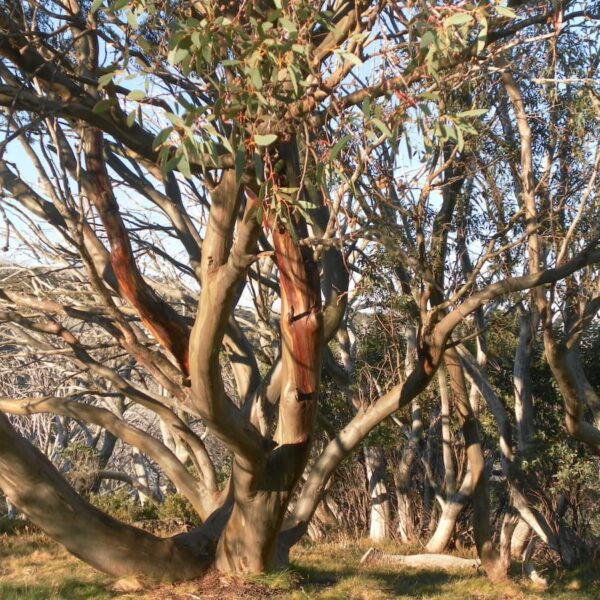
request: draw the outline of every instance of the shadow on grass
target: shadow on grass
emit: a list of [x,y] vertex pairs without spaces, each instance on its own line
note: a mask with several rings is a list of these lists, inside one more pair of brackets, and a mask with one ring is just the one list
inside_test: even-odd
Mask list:
[[592,562],[569,571],[549,569],[546,574],[550,583],[547,589],[536,588],[527,580],[522,578],[522,571],[517,564],[512,567],[510,580],[505,583],[493,584],[486,578],[483,571],[460,571],[448,572],[431,569],[415,569],[391,565],[370,565],[363,567],[356,565],[335,563],[329,568],[321,562],[317,565],[308,565],[295,562],[293,568],[302,580],[307,589],[314,594],[324,593],[327,598],[338,597],[330,595],[339,591],[339,597],[344,597],[344,590],[352,596],[352,584],[360,583],[367,589],[379,590],[391,596],[450,599],[491,598],[504,600],[508,598],[550,598],[558,600],[600,600],[600,563]]
[[347,579],[359,576],[361,579],[381,582],[388,592],[399,595],[429,594],[437,592],[456,581],[462,581],[466,578],[476,578],[475,574],[470,572],[460,573],[450,573],[441,571],[420,569],[418,570],[398,568],[394,571],[392,566],[388,569],[379,569],[373,566],[364,568],[350,566],[340,569],[330,569],[319,567],[302,565],[296,563],[293,568],[302,578],[305,583],[316,588],[324,588],[334,586]]
[[5,600],[101,600],[114,598],[116,594],[100,586],[91,583],[87,583],[72,579],[65,579],[57,586],[42,584],[23,585],[8,583],[0,583],[0,599]]

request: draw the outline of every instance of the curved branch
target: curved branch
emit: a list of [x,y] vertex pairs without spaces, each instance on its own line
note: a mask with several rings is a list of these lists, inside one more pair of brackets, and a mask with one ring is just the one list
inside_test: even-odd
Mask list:
[[156,581],[189,579],[198,577],[204,573],[212,561],[211,540],[197,535],[194,544],[185,536],[163,539],[118,521],[98,510],[78,495],[44,455],[14,430],[6,416],[0,413],[0,487],[13,504],[53,539],[64,545],[71,553],[97,568],[114,576],[139,576]]
[[58,397],[46,397],[42,398],[34,398],[14,399],[0,398],[0,410],[13,414],[27,415],[46,412],[85,421],[102,427],[126,443],[135,447],[146,454],[159,465],[181,493],[188,499],[203,521],[217,508],[215,495],[211,494],[203,482],[195,480],[171,451],[163,444],[147,433],[119,418],[106,409]]

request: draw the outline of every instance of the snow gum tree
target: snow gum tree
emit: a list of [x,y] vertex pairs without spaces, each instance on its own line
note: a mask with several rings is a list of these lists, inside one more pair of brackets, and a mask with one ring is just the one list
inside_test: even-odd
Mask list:
[[[493,218],[473,248],[457,247],[467,220],[483,216],[483,203],[466,203],[465,187],[483,168],[474,158],[479,136],[492,141],[496,112],[489,89],[499,85],[499,71],[511,95],[510,73],[526,67],[532,78],[540,73],[513,49],[531,36],[546,40],[563,25],[592,19],[591,8],[572,3],[529,2],[510,9],[493,3],[255,0],[244,2],[145,0],[3,1],[0,7],[0,99],[4,135],[0,151],[1,206],[14,244],[43,271],[57,271],[55,289],[47,294],[20,291],[8,283],[0,291],[0,317],[12,339],[37,360],[54,353],[84,376],[71,394],[2,397],[0,408],[10,414],[52,413],[95,423],[153,460],[195,508],[203,525],[188,533],[164,539],[117,521],[86,503],[45,457],[0,415],[0,487],[15,506],[76,556],[111,574],[175,580],[196,577],[212,565],[225,572],[263,571],[285,563],[290,548],[303,536],[335,469],[382,421],[417,398],[443,363],[467,448],[477,550],[490,578],[503,578],[507,572],[492,544],[485,468],[476,412],[470,403],[458,347],[477,327],[477,314],[486,304],[556,283],[599,262],[598,230],[571,211],[537,202],[527,169],[526,130],[514,94],[513,128],[522,148],[520,198],[486,198]],[[394,378],[311,458],[311,449],[318,433],[321,370],[332,369],[329,343],[345,323],[349,301],[360,295],[360,265],[377,251],[387,253],[395,279],[395,294],[405,297],[415,349],[411,366]],[[186,457],[100,403],[90,398],[120,398],[154,413]],[[541,261],[537,223],[553,219],[557,210],[563,219],[564,250]],[[198,423],[230,455],[233,468],[222,486]],[[60,272],[81,282],[78,294],[67,294],[61,286]],[[465,252],[473,259],[469,269],[458,269]],[[502,150],[509,154],[520,147],[515,139]],[[110,361],[127,356],[127,370]]]

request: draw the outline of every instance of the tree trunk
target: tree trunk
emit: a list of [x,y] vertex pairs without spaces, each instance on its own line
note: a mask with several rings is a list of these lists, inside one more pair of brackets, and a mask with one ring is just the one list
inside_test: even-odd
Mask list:
[[530,526],[523,520],[519,520],[513,532],[511,542],[511,556],[516,559],[521,559],[526,549],[532,530]]
[[472,497],[473,501],[473,524],[476,548],[483,567],[491,581],[505,579],[507,573],[502,568],[499,556],[493,547],[489,503],[484,458],[479,433],[478,423],[475,417],[466,392],[467,388],[463,368],[460,363],[459,354],[453,347],[445,352],[444,359],[448,372],[456,406],[460,421],[465,442],[473,489]]
[[511,565],[512,553],[512,542],[515,530],[519,522],[518,512],[511,510],[506,512],[503,518],[500,537],[500,561],[503,571],[508,574]]
[[535,429],[533,407],[533,399],[531,387],[531,373],[530,365],[533,339],[538,320],[537,313],[534,311],[521,313],[519,343],[515,354],[513,370],[516,426],[517,432],[517,446],[519,454],[524,458],[530,457],[534,449],[534,435]]
[[371,503],[370,516],[370,525],[369,536],[372,541],[380,541],[386,538],[389,532],[390,510],[390,504],[389,493],[386,474],[386,467],[385,452],[383,448],[379,447],[364,447],[365,466]]
[[[304,470],[312,442],[317,406],[321,367],[323,339],[323,314],[318,270],[311,248],[300,247],[291,228],[305,229],[305,224],[294,217],[287,225],[277,220],[270,223],[279,275],[281,294],[281,385],[278,420],[273,439],[274,449],[263,458],[252,449],[240,448],[235,456],[231,481],[233,509],[217,548],[217,568],[224,572],[259,572],[269,569],[283,558],[276,551],[277,539],[291,495]],[[299,171],[296,143],[286,143],[279,146],[279,151],[286,162],[286,172],[282,179],[286,186],[298,185]],[[214,322],[214,305],[209,304],[205,311],[202,305],[195,326],[199,335],[198,342],[206,335],[202,324],[205,319],[213,329],[219,325]],[[235,448],[237,440],[228,438],[228,446]],[[207,271],[203,281],[210,277],[211,265],[206,265]],[[200,381],[206,376],[198,373]],[[222,386],[215,376],[214,382]],[[219,246],[215,237],[215,249]]]
[[[396,478],[397,513],[398,517],[397,532],[402,542],[407,543],[414,540],[415,534],[415,517],[413,513],[413,505],[410,495],[412,484],[411,476],[413,471],[413,466],[418,457],[423,431],[422,415],[419,403],[416,398],[411,404],[412,420],[410,434],[408,439],[404,446]],[[417,333],[415,325],[406,325],[405,332],[406,342],[405,373],[407,377],[414,370],[417,342],[416,337]]]
[[141,505],[146,504],[151,498],[141,490],[145,488],[149,490],[149,484],[148,469],[143,456],[137,448],[132,448],[132,455],[134,471],[137,481],[140,485],[140,488],[137,488],[138,498]]
[[456,528],[456,524],[461,513],[471,498],[473,490],[473,484],[470,470],[468,470],[464,477],[463,482],[458,492],[451,495],[447,498],[443,508],[434,533],[426,546],[427,552],[434,553],[440,553],[447,549]]

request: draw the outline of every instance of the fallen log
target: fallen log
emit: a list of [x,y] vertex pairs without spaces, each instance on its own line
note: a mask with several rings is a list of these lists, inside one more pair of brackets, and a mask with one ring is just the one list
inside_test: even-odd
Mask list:
[[360,565],[376,562],[398,563],[409,567],[451,571],[462,569],[477,570],[481,565],[480,561],[476,559],[463,558],[442,554],[426,554],[408,555],[388,554],[374,548],[370,548],[363,556],[360,561]]

